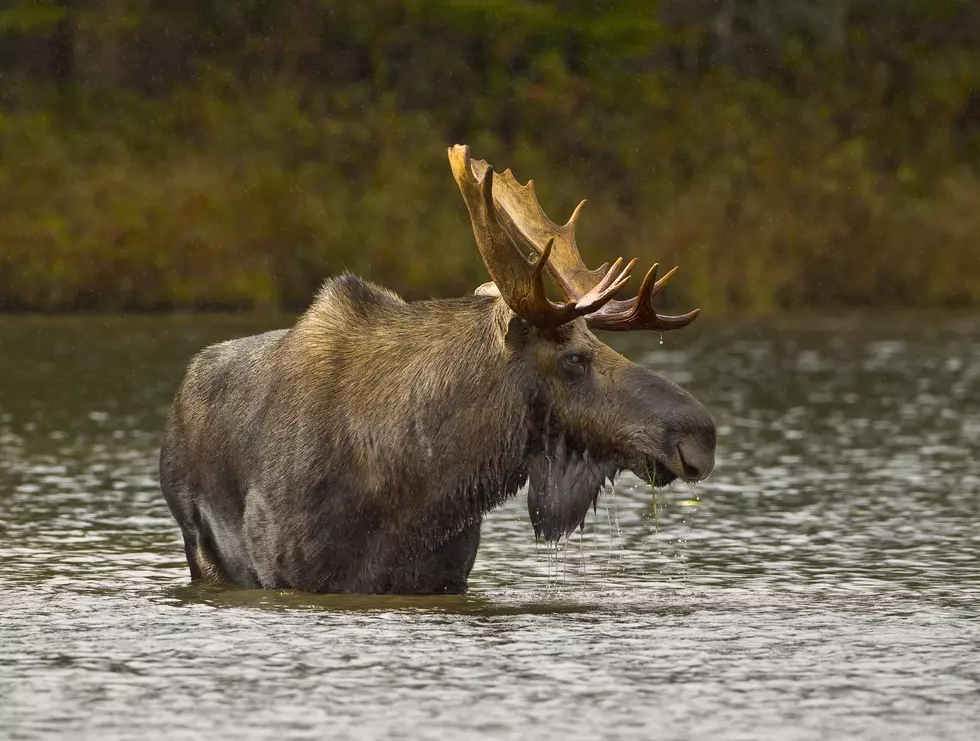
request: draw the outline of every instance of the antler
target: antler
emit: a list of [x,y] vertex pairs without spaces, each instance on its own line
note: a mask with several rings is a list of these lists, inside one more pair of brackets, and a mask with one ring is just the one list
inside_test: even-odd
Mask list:
[[[572,300],[588,292],[604,278],[610,268],[607,262],[595,270],[589,270],[582,260],[575,241],[575,228],[585,200],[579,203],[568,222],[560,227],[549,219],[537,199],[533,179],[523,186],[518,183],[511,170],[507,169],[496,178],[493,195],[503,218],[503,225],[519,245],[540,254],[549,240],[554,240],[554,247],[549,266],[549,273],[567,299]],[[472,168],[477,178],[482,177],[487,170],[492,168],[484,160],[472,160]],[[630,263],[631,268],[635,260]]]
[[613,331],[630,331],[640,329],[650,329],[664,331],[680,329],[694,321],[700,313],[699,308],[678,316],[658,314],[652,303],[653,298],[660,293],[677,271],[676,266],[657,281],[658,264],[655,263],[645,276],[637,297],[627,300],[618,300],[610,301],[600,309],[587,317],[587,323],[592,328]]
[[[608,262],[595,270],[589,270],[581,258],[575,239],[575,228],[585,200],[579,203],[565,226],[557,226],[545,213],[536,197],[533,180],[521,186],[508,168],[495,179],[492,195],[500,222],[516,243],[537,254],[568,301],[579,301],[600,285],[608,276],[610,271]],[[609,301],[586,317],[589,327],[614,331],[629,331],[644,329],[666,331],[679,329],[693,322],[699,313],[698,309],[679,316],[659,315],[651,302],[676,273],[676,266],[658,281],[656,263],[646,275],[637,296],[633,299]],[[474,177],[479,179],[494,171],[484,160],[468,160]],[[627,272],[636,264],[634,259],[626,267]],[[551,260],[541,260],[547,250]],[[620,265],[618,260],[612,270]]]
[[[543,270],[548,267],[552,252],[567,255],[567,244],[559,241],[559,235],[552,235],[539,245],[528,241],[526,237],[518,237],[518,241],[527,243],[538,256],[530,263],[518,248],[513,236],[514,218],[504,204],[507,194],[502,199],[495,188],[494,170],[486,162],[472,160],[467,146],[455,145],[448,152],[452,170],[469,212],[478,248],[485,264],[502,297],[514,312],[532,324],[543,327],[556,327],[595,312],[608,302],[628,280],[632,262],[620,271],[622,260],[618,259],[610,269],[589,272],[582,263],[581,268],[596,279],[584,290],[566,291],[566,286],[558,282],[568,300],[564,303],[553,302],[546,295],[543,280]],[[502,178],[506,184],[509,173]],[[501,222],[509,223],[507,230]]]

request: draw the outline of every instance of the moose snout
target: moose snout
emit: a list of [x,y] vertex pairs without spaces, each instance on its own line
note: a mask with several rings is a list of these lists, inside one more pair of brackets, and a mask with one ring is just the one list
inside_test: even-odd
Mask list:
[[[676,478],[692,483],[702,480],[712,472],[715,463],[716,429],[712,416],[700,401],[678,385],[648,370],[634,366],[630,375],[626,377],[631,385],[641,390],[641,403],[636,406],[643,416],[643,425],[648,430],[646,447],[644,464],[648,467],[651,458],[670,472],[669,480]],[[650,476],[646,469],[641,467],[639,476]]]

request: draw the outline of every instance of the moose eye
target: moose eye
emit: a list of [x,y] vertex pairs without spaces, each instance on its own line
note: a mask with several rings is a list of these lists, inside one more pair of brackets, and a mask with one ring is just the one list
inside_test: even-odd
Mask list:
[[571,352],[564,355],[561,360],[561,364],[566,373],[577,376],[585,373],[589,363],[589,358],[584,354],[577,352]]

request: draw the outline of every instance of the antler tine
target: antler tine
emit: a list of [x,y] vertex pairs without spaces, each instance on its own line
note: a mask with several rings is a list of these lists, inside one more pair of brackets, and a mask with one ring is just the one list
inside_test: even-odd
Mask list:
[[529,262],[502,223],[510,216],[499,207],[493,168],[485,162],[471,160],[468,147],[457,145],[448,150],[452,170],[469,212],[477,245],[486,266],[503,299],[515,313],[534,325],[542,327],[556,327],[597,311],[628,281],[633,262],[619,272],[620,260],[610,269],[604,272],[589,290],[565,303],[555,303],[546,296],[542,272],[549,267],[549,260],[557,247],[556,240],[559,235],[551,235],[540,249],[534,249],[538,259]]
[[628,282],[633,267],[637,261],[632,259],[620,272],[619,267],[622,263],[622,258],[617,258],[599,283],[578,300],[578,305],[595,305],[599,308],[609,302],[614,295]]
[[642,329],[650,329],[664,331],[680,329],[694,321],[700,313],[700,309],[695,309],[682,315],[664,315],[658,314],[652,303],[654,297],[659,294],[679,269],[675,266],[661,278],[657,279],[658,264],[654,264],[645,276],[637,297],[622,301],[610,301],[599,310],[589,315],[586,320],[591,328],[613,331],[632,331]]

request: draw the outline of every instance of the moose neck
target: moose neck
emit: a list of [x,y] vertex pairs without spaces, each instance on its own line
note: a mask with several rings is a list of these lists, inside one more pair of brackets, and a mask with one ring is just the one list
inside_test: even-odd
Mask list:
[[520,362],[513,359],[506,345],[507,322],[513,315],[498,298],[484,296],[406,303],[389,294],[369,294],[374,287],[361,283],[353,288],[340,285],[325,291],[298,324],[283,351],[294,359],[283,365],[316,383],[319,414],[325,421],[332,448],[324,465],[337,471],[339,460],[356,461],[357,488],[365,512],[375,511],[379,528],[404,544],[406,536],[428,548],[445,535],[477,522],[484,513],[517,491],[525,480],[531,401],[535,391]]

